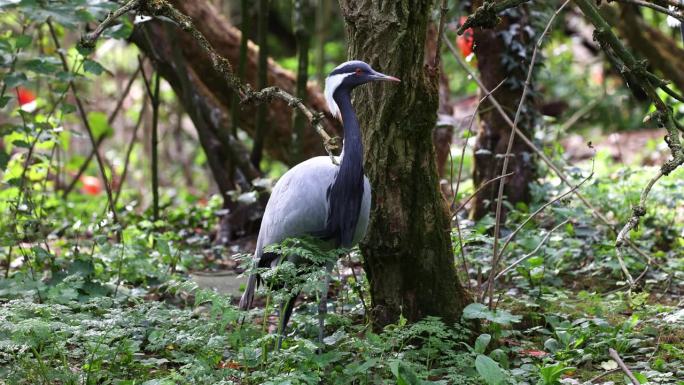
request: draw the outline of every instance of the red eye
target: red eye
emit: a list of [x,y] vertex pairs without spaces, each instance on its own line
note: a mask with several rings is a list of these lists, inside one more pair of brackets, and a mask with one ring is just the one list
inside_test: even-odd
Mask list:
[[361,75],[363,71],[362,70],[361,68],[356,68],[355,70],[355,74],[357,75]]

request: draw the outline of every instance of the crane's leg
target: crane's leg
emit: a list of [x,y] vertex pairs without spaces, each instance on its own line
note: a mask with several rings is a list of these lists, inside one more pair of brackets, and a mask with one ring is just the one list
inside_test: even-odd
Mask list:
[[324,285],[322,289],[318,310],[319,312],[319,333],[318,338],[321,351],[322,353],[324,334],[324,323],[325,317],[327,313],[327,301],[333,265],[331,262],[326,265],[326,271],[324,281]]
[[299,294],[296,294],[290,298],[282,307],[280,313],[281,317],[279,328],[279,332],[277,344],[277,351],[282,347],[282,342],[286,333],[286,328],[292,313],[295,302]]

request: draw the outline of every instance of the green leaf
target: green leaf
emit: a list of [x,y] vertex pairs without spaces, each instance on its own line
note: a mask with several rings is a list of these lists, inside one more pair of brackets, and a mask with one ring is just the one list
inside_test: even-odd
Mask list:
[[500,385],[506,383],[506,375],[504,371],[495,361],[488,357],[484,355],[478,355],[475,361],[475,365],[478,373],[484,380],[488,385]]
[[4,171],[6,168],[8,164],[10,157],[5,151],[5,150],[0,148],[0,171]]
[[63,103],[60,108],[61,112],[64,114],[68,114],[72,113],[76,111],[76,106],[72,105],[74,104],[67,103]]
[[84,70],[95,75],[99,75],[103,73],[104,71],[104,67],[97,62],[89,59],[84,60]]
[[395,361],[390,364],[390,368],[395,377],[397,381],[397,385],[421,385],[422,381],[418,377],[414,371],[409,367],[400,361]]
[[5,75],[3,79],[5,83],[5,85],[9,88],[13,88],[23,84],[27,82],[28,80],[26,75],[22,72],[13,72]]
[[30,60],[25,63],[25,67],[30,70],[36,73],[43,74],[51,74],[57,71],[61,68],[61,64],[57,58],[51,57],[40,57],[35,59]]
[[103,136],[108,136],[112,134],[113,130],[107,121],[107,117],[104,113],[95,111],[88,113],[88,121],[90,124],[94,138],[98,139]]
[[466,307],[463,312],[463,317],[466,319],[485,319],[491,322],[503,325],[520,322],[521,318],[520,316],[513,315],[509,312],[504,310],[499,310],[493,311],[488,309],[484,304],[478,303],[473,303]]
[[15,42],[14,44],[17,49],[25,48],[30,45],[32,41],[32,37],[28,35],[19,35],[15,38]]
[[11,99],[11,97],[7,96],[3,96],[1,97],[0,98],[0,108],[4,108]]
[[475,352],[480,354],[484,353],[492,338],[490,334],[481,334],[476,340],[474,346],[474,350]]

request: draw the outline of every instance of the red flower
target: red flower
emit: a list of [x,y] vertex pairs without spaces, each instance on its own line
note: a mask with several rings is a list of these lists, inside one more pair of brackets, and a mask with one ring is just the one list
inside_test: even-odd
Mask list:
[[20,108],[25,111],[32,112],[36,107],[36,98],[35,94],[31,91],[23,87],[17,87],[16,91],[19,104]]
[[[464,58],[472,54],[473,51],[474,37],[472,28],[467,28],[463,34],[458,36],[456,40],[456,43],[460,51]],[[463,25],[468,17],[460,17],[460,24]]]

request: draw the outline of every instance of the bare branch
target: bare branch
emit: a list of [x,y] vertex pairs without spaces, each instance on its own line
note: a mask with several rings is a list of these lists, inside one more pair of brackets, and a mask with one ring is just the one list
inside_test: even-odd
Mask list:
[[497,14],[507,9],[513,8],[530,1],[531,0],[504,0],[499,2],[494,2],[486,1],[471,15],[470,15],[457,31],[458,36],[462,34],[469,28],[474,27],[492,28],[498,24],[500,20]]
[[556,231],[556,230],[570,222],[570,219],[566,219],[550,230],[547,233],[540,243],[536,246],[534,250],[515,261],[510,265],[504,269],[494,277],[494,281],[498,279],[514,268],[518,265],[532,256],[538,252],[540,248],[544,245],[552,233]]
[[[550,18],[538,40],[533,50],[527,75],[522,93],[513,122],[515,128],[519,122],[526,97],[530,87],[537,55],[544,39],[555,19],[569,2],[571,0],[566,0],[556,11]],[[490,304],[490,309],[492,304],[492,295],[493,275],[497,268],[501,255],[497,254],[497,250],[499,238],[504,189],[506,180],[504,178],[499,184],[498,193],[496,203],[495,224],[493,249],[491,271],[489,279],[489,288],[488,288]],[[500,175],[506,174],[511,153],[516,135],[516,130],[512,128],[503,162],[502,170]]]
[[93,48],[96,41],[106,29],[114,23],[118,18],[139,6],[141,0],[129,0],[127,3],[114,11],[109,13],[103,21],[98,25],[94,31],[83,36],[79,44],[84,47],[89,48]]
[[666,14],[680,21],[680,22],[684,22],[684,15],[681,13],[662,6],[656,4],[651,2],[640,0],[607,0],[608,3],[614,2],[618,2],[626,4],[639,5],[637,6],[647,7],[661,13]]
[[618,353],[613,348],[609,348],[609,354],[611,358],[615,361],[623,372],[624,372],[634,385],[640,385],[640,383],[633,374],[629,368],[628,368],[620,357]]

